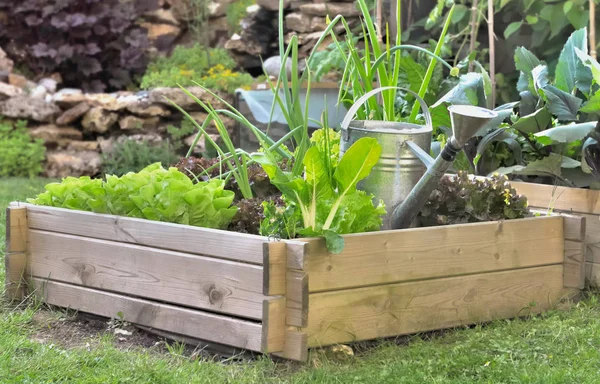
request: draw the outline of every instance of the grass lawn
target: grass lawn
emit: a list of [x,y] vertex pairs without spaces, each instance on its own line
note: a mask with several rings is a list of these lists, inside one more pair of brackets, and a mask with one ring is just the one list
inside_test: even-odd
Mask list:
[[[407,339],[374,343],[369,347],[357,350],[354,357],[339,358],[319,351],[311,353],[310,363],[304,366],[292,363],[275,363],[265,358],[243,362],[221,362],[208,358],[197,358],[178,345],[161,346],[121,345],[119,338],[108,332],[91,332],[76,335],[72,315],[37,309],[32,305],[24,309],[0,308],[0,383],[283,383],[575,383],[600,383],[600,294],[591,294],[567,311],[557,311],[537,317],[522,320],[500,321],[488,325]],[[4,241],[4,209],[8,202],[35,195],[47,180],[0,179],[0,243]],[[3,286],[3,262],[0,271],[0,282]],[[46,320],[39,321],[42,313]]]

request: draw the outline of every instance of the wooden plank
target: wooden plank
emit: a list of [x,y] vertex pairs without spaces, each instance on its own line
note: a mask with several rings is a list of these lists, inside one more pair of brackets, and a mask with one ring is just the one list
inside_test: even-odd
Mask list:
[[555,265],[507,271],[362,288],[310,294],[309,325],[304,331],[308,333],[308,347],[387,337],[445,328],[541,312],[550,308],[566,295],[575,294],[578,290],[563,288],[563,265]]
[[300,327],[306,327],[308,322],[308,309],[309,303],[308,284],[309,276],[304,271],[294,270],[287,271],[287,287],[286,291],[287,307],[287,315],[286,322],[288,325]]
[[122,313],[125,321],[132,323],[189,336],[195,338],[255,351],[261,351],[261,324],[220,315],[150,301],[63,283],[34,278],[35,295],[49,304],[107,317],[117,317],[117,313]]
[[585,285],[585,257],[586,247],[585,243],[586,219],[580,216],[576,216],[567,214],[562,214],[563,220],[563,228],[565,240],[564,248],[565,252],[564,273],[564,287],[583,289]]
[[6,298],[12,301],[23,299],[25,295],[26,283],[25,279],[27,263],[27,247],[28,239],[27,216],[27,209],[24,207],[10,207],[6,209],[6,243],[5,266],[5,294]]
[[580,241],[580,242],[585,240],[586,232],[586,218],[579,215],[562,214],[563,220],[563,224],[564,238],[567,240]]
[[560,263],[564,262],[563,223],[561,216],[553,216],[491,222],[355,234],[344,236],[346,246],[340,254],[327,253],[323,239],[309,240],[306,270],[309,276],[309,291],[314,292],[432,278],[463,275],[489,271],[504,270]]
[[263,247],[264,259],[263,264],[264,270],[263,279],[263,291],[264,295],[284,295],[286,287],[286,254],[287,252],[286,243],[281,241],[274,242],[267,242],[263,243]]
[[285,323],[286,315],[286,299],[283,297],[278,297],[263,301],[262,336],[262,353],[280,352],[284,350],[285,342],[285,335],[286,327]]
[[33,276],[132,295],[223,313],[227,313],[254,319],[261,319],[264,296],[262,292],[263,272],[260,266],[128,244],[35,230],[30,230],[30,240],[29,273]]
[[565,254],[564,270],[563,274],[564,278],[564,287],[583,289],[585,285],[585,253],[586,247],[584,242],[580,242],[569,240],[565,240],[564,250]]
[[587,262],[585,264],[586,283],[593,287],[600,287],[600,264],[597,263]]
[[308,246],[307,240],[308,242],[312,239],[307,239],[298,241],[286,240],[287,248],[287,269],[305,270],[305,262],[307,258]]
[[308,339],[307,334],[298,330],[294,329],[294,327],[288,327],[285,333],[285,346],[282,352],[273,353],[273,355],[282,358],[304,362],[308,360]]
[[526,196],[531,207],[550,208],[557,210],[563,210],[583,213],[600,214],[600,191],[595,190],[548,185],[529,183],[511,181],[511,185],[516,189],[518,193]]
[[263,249],[264,237],[220,230],[147,220],[56,208],[31,205],[27,205],[29,218],[28,228],[69,234],[99,239],[116,241],[214,257],[230,260],[245,262],[259,265],[263,263]]
[[591,214],[578,214],[586,219],[586,231],[585,235],[586,251],[586,260],[592,262],[600,263],[600,216]]

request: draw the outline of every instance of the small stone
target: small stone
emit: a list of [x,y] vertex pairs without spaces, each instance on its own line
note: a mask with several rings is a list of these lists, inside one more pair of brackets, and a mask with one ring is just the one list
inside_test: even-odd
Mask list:
[[[173,107],[168,98],[180,107],[186,110],[196,109],[198,110],[203,108],[198,104],[181,89],[177,88],[161,87],[163,88],[155,88],[149,91],[149,102],[170,106]],[[209,102],[216,109],[220,109],[225,106],[217,99],[200,87],[188,87],[187,90],[196,97],[205,102]]]
[[139,103],[134,103],[128,106],[127,109],[128,111],[137,115],[146,117],[147,116],[151,117],[158,116],[164,117],[172,114],[168,109],[161,105],[151,104],[148,102],[137,102]]
[[82,120],[82,125],[84,128],[84,132],[91,132],[102,133],[106,132],[117,122],[118,118],[118,114],[106,110],[98,107],[94,107],[89,110],[84,116]]
[[32,89],[28,95],[32,98],[45,100],[46,94],[47,96],[47,91],[45,87],[40,85],[38,85]]
[[24,76],[13,73],[10,73],[8,76],[9,84],[23,89],[27,87],[28,83],[28,81]]
[[75,105],[86,101],[86,98],[81,89],[69,88],[64,88],[56,92],[53,96],[53,101],[60,105],[60,106],[69,108]]
[[338,15],[341,15],[345,17],[355,16],[359,16],[361,13],[354,3],[333,3],[330,2],[326,3],[322,3],[304,4],[300,6],[300,11],[305,14],[310,15],[323,17],[328,15],[332,18]]
[[132,140],[138,142],[145,142],[149,144],[159,144],[163,142],[163,138],[158,134],[150,133],[152,134],[136,134],[128,136],[124,135],[119,137],[116,141],[118,143],[122,143],[128,140]]
[[142,23],[141,26],[147,29],[147,35],[149,40],[153,42],[160,41],[161,44],[168,44],[174,41],[178,37],[181,32],[181,28],[174,25],[161,23],[161,24],[146,23]]
[[312,17],[303,13],[291,13],[286,15],[285,19],[286,27],[294,31],[304,33],[312,31],[311,27]]
[[42,86],[50,93],[55,93],[57,89],[58,82],[55,79],[51,78],[43,78],[37,83]]
[[19,119],[27,119],[42,122],[47,122],[52,121],[54,117],[58,115],[61,111],[54,103],[48,103],[44,100],[37,99],[25,96],[17,96],[6,100],[0,103],[0,114],[9,117]]
[[114,145],[114,141],[112,138],[108,138],[98,137],[97,142],[101,152],[103,153],[107,153],[111,152]]
[[63,178],[69,176],[79,177],[80,176],[96,176],[100,171],[102,162],[100,154],[95,151],[73,151],[56,151],[48,152],[46,158],[46,176],[53,178]]
[[82,102],[65,111],[55,122],[59,125],[67,125],[72,123],[78,119],[86,113],[91,107],[86,102]]
[[58,144],[62,140],[68,139],[71,140],[81,140],[83,136],[80,131],[72,127],[58,127],[53,124],[48,124],[29,129],[29,133],[33,138],[42,139],[46,145]]
[[119,120],[119,125],[122,130],[139,129],[147,129],[156,128],[159,122],[159,117],[154,117],[142,118],[130,115],[124,117]]
[[328,26],[325,17],[313,17],[310,24],[310,30],[314,32],[324,31],[327,27]]
[[21,95],[23,93],[22,89],[9,84],[4,83],[0,82],[0,99],[4,99],[13,97]]
[[73,140],[75,141],[70,141],[67,148],[70,150],[79,151],[97,151],[99,147],[99,143],[96,141],[85,141]]
[[[280,56],[273,56],[264,61],[263,66],[264,71],[268,76],[272,76],[278,79],[282,64]],[[289,80],[292,72],[292,64],[290,59],[286,60],[286,72]]]
[[171,24],[175,25],[179,25],[179,22],[176,18],[172,9],[165,9],[159,8],[159,9],[149,12],[144,15],[147,19],[154,22]]
[[5,51],[0,48],[0,70],[5,71],[9,73],[12,72],[14,64],[12,60],[8,58],[8,57],[5,52]]

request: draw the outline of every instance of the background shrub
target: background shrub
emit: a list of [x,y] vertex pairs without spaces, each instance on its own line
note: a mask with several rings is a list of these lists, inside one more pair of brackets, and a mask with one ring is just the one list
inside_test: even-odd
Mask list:
[[13,127],[12,123],[0,120],[0,178],[9,177],[28,177],[32,178],[40,174],[43,170],[42,164],[45,158],[45,148],[41,139],[32,140],[27,130],[25,121],[18,121]]
[[142,88],[188,86],[194,86],[196,82],[214,91],[223,91],[231,93],[237,88],[249,86],[255,80],[248,74],[232,71],[237,65],[226,50],[221,48],[205,48],[197,44],[189,48],[177,46],[169,57],[160,57],[149,64],[146,72],[141,81]]
[[179,158],[168,141],[163,142],[158,145],[152,145],[144,141],[140,142],[132,140],[126,140],[120,143],[117,143],[109,153],[103,155],[103,171],[105,174],[121,176],[129,172],[137,172],[150,165],[159,162],[166,168],[177,162]]
[[139,17],[146,12],[157,8],[157,0],[105,0],[101,1],[87,0],[0,0],[0,10],[7,12],[7,17],[0,19],[0,44],[18,64],[37,74],[60,71],[66,86],[81,87],[88,91],[101,91],[113,89],[120,89],[132,83],[134,77],[142,74],[147,64],[146,51],[149,46],[146,30],[138,26]]

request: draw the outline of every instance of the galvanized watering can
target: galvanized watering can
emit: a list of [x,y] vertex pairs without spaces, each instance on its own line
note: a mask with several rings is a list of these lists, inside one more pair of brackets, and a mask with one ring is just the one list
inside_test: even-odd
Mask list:
[[[451,164],[468,139],[472,136],[486,123],[497,115],[495,112],[482,108],[470,106],[449,106],[452,123],[453,135],[435,161],[429,154],[433,127],[430,112],[425,102],[415,93],[410,90],[398,87],[383,87],[371,91],[359,98],[349,110],[341,124],[340,156],[357,140],[362,137],[371,137],[376,139],[382,147],[382,153],[379,161],[373,169],[370,175],[359,184],[360,188],[385,202],[387,213],[383,220],[382,230],[406,228],[413,224],[414,219]],[[372,121],[360,121],[352,120],[360,107],[371,97],[378,93],[390,89],[400,89],[414,96],[421,106],[426,122],[424,126],[400,122]]]

